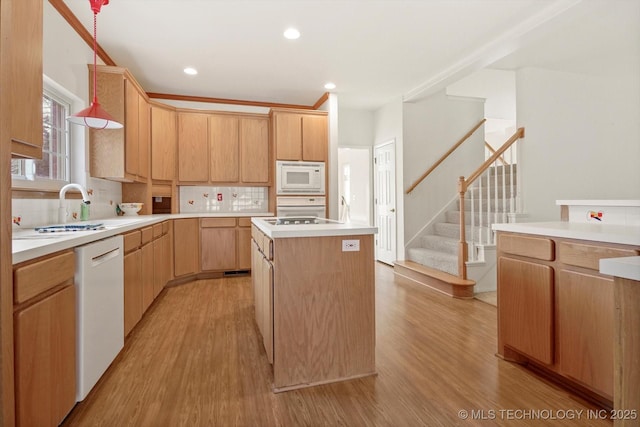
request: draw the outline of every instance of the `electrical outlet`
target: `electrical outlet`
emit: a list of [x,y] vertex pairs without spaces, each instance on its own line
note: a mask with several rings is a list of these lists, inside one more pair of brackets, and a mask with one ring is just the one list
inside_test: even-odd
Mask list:
[[342,250],[343,252],[356,251],[360,251],[360,241],[358,240],[342,240]]

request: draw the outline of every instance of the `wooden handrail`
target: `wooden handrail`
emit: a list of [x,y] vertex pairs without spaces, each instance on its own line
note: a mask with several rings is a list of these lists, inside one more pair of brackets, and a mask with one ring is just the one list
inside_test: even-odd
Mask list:
[[525,133],[524,128],[518,128],[516,132],[488,159],[472,174],[466,179],[462,176],[459,177],[458,187],[459,199],[460,221],[459,225],[460,237],[458,248],[458,275],[463,279],[467,279],[466,262],[468,258],[468,246],[466,241],[465,218],[465,195],[469,186],[505,152],[517,140],[524,137]]
[[465,180],[461,180],[460,183],[463,187],[458,189],[464,193],[470,185],[499,157],[516,141],[521,138],[524,138],[524,128],[518,128],[516,132],[488,159],[472,174]]
[[438,160],[418,179],[406,190],[406,194],[409,194],[434,170],[452,153],[464,142],[481,126],[486,122],[486,118],[483,119],[477,124],[458,141]]
[[[485,146],[489,151],[492,155],[493,154],[495,153],[495,149],[487,142],[485,140]],[[498,160],[504,165],[508,165],[508,161],[507,163],[503,156],[499,156]]]

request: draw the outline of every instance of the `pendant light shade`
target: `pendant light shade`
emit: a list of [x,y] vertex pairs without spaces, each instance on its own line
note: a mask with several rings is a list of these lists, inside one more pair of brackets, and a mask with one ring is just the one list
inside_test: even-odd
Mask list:
[[115,129],[122,128],[124,125],[118,122],[100,106],[97,96],[97,15],[100,11],[101,7],[108,4],[110,0],[89,0],[94,17],[93,50],[94,55],[93,90],[93,99],[89,107],[67,118],[67,120],[71,123],[98,129]]

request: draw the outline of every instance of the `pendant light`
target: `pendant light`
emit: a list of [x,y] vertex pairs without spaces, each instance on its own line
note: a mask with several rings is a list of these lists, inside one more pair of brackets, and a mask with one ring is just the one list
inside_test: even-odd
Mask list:
[[115,129],[122,128],[124,125],[118,122],[99,105],[97,94],[97,15],[100,11],[101,7],[108,4],[110,0],[89,0],[93,12],[94,22],[93,45],[94,57],[93,88],[93,99],[89,107],[67,118],[67,120],[71,123],[98,129]]

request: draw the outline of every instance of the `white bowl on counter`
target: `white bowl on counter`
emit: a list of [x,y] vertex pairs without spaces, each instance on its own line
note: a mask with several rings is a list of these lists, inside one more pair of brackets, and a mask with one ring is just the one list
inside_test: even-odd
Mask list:
[[121,203],[119,204],[119,208],[123,211],[125,216],[131,216],[138,215],[138,212],[142,209],[143,203],[133,202],[129,203]]

